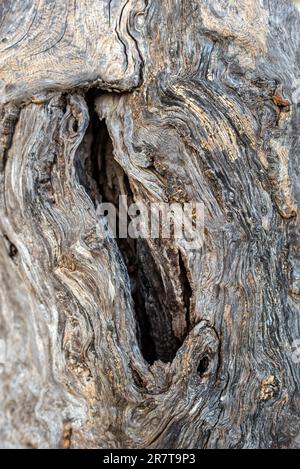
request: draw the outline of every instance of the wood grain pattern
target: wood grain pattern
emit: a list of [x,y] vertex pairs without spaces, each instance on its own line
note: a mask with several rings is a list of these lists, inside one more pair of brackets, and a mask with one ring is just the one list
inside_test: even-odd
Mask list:
[[[282,0],[230,0],[68,1],[4,1],[0,6],[2,103],[0,133],[0,273],[0,336],[6,340],[7,358],[0,382],[0,442],[3,447],[145,448],[300,448],[300,365],[292,359],[292,342],[300,338],[299,303],[300,286],[299,225],[299,45],[300,16],[294,5]],[[114,240],[96,210],[102,200],[115,203],[120,193],[137,202],[203,202],[205,209],[205,240],[200,251],[189,251],[184,242],[171,240]]]
[[1,15],[2,19],[0,33],[1,38],[0,61],[2,92],[2,100],[7,101],[28,98],[38,93],[43,93],[48,90],[71,89],[75,87],[96,86],[105,89],[127,90],[137,86],[140,80],[141,61],[136,43],[138,34],[130,25],[143,7],[143,1],[127,0],[122,1],[114,0],[80,0],[57,1],[53,0],[22,0],[14,2],[6,1],[1,5]]

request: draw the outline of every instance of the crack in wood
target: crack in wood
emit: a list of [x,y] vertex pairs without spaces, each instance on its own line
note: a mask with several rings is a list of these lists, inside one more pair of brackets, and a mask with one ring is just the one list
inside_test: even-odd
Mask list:
[[[117,218],[117,236],[116,241],[127,271],[135,314],[137,335],[139,346],[144,357],[149,364],[153,364],[157,359],[167,363],[172,361],[191,327],[190,313],[192,290],[188,277],[187,270],[180,250],[168,249],[168,240],[166,244],[169,262],[178,266],[170,275],[178,275],[178,279],[181,296],[180,300],[176,299],[172,285],[166,287],[156,259],[153,255],[154,244],[145,239],[136,239],[119,237],[118,213],[119,209],[119,195],[127,196],[128,205],[136,201],[136,195],[132,192],[130,179],[114,157],[113,152],[113,143],[111,139],[104,119],[100,121],[94,110],[94,104],[98,94],[96,90],[90,90],[86,97],[90,114],[90,124],[85,138],[89,141],[89,155],[86,159],[84,170],[78,166],[78,176],[96,206],[100,202],[113,204],[116,208]],[[181,301],[182,319],[184,334],[176,337],[172,316],[168,309],[171,303],[176,310],[176,301]],[[160,245],[160,249],[164,249],[164,240],[160,240],[155,243]],[[128,224],[131,220],[128,215]],[[88,145],[83,142],[83,147]]]

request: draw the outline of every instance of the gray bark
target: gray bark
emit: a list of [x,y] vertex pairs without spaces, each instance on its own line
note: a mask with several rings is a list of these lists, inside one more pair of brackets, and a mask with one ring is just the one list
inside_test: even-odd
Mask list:
[[[293,343],[300,338],[299,170],[300,18],[295,6],[285,0],[67,0],[4,0],[0,6],[0,86],[1,90],[0,163],[0,339],[5,345],[5,358],[0,377],[0,443],[2,447],[127,448],[300,448],[300,364],[293,356]],[[202,202],[205,207],[205,239],[201,251],[191,251],[175,240],[113,240],[96,211],[101,200],[117,203],[118,194],[126,194],[131,200],[146,202]],[[102,239],[97,226],[106,234]]]

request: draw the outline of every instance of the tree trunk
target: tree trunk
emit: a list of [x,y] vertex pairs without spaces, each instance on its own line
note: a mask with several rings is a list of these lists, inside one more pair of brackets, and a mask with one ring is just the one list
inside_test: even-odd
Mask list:
[[[1,51],[0,206],[0,349],[1,365],[0,441],[2,447],[147,448],[300,448],[300,313],[299,186],[300,18],[295,6],[284,0],[108,0],[3,0],[0,6]],[[201,249],[190,250],[181,239],[114,239],[98,209],[102,201],[118,206],[118,195],[126,195],[130,201],[149,203],[197,202],[204,204],[204,237]]]

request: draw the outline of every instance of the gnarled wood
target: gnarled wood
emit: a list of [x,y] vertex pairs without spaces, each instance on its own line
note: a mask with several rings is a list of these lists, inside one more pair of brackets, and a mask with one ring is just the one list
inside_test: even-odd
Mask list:
[[[295,6],[283,0],[229,0],[69,1],[5,1],[1,6],[1,46],[0,219],[0,336],[6,345],[6,359],[1,375],[0,440],[3,447],[142,448],[300,448],[299,364],[293,357],[292,342],[300,338],[299,305],[300,286],[299,227],[299,45],[300,18]],[[137,202],[203,202],[205,209],[205,235],[202,249],[192,252],[182,240],[114,240],[96,209],[102,200],[116,204],[122,194]]]

